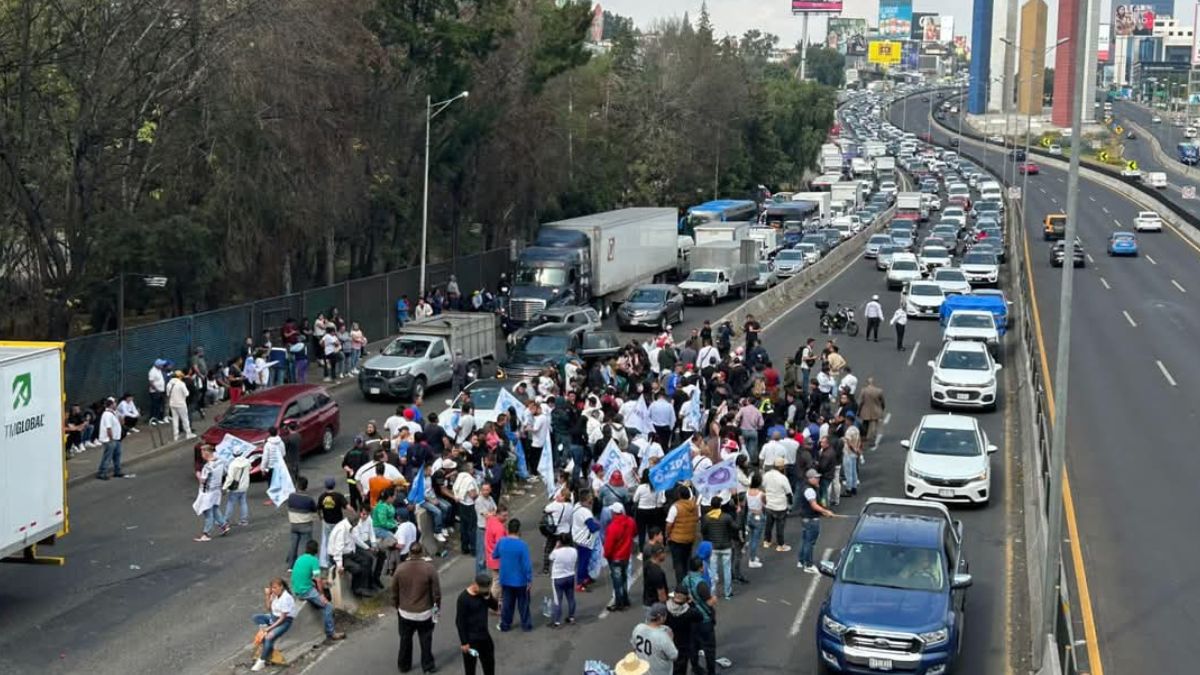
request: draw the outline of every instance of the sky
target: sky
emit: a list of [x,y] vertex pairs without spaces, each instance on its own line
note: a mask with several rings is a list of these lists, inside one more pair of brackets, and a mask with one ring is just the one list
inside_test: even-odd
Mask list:
[[[782,45],[792,46],[801,39],[801,18],[791,16],[789,0],[708,0],[708,7],[717,35],[728,34],[740,35],[751,28],[780,35]],[[682,16],[686,11],[693,22],[699,14],[701,0],[598,0],[604,9],[632,18],[639,27],[645,29],[656,19]],[[973,0],[913,0],[913,12],[931,12],[954,16],[956,34],[968,36],[972,25],[972,12]],[[867,18],[871,25],[877,24],[878,0],[844,0],[843,17]],[[825,18],[814,14],[809,21],[809,35],[811,42],[823,39],[825,32]],[[1191,23],[1194,4],[1189,0],[1175,0],[1176,18]],[[1048,42],[1052,42],[1056,31],[1058,0],[1046,0],[1049,10]],[[1101,22],[1107,22],[1106,17],[1110,16],[1110,0],[1101,0]],[[1025,0],[1017,0],[1023,6]],[[1130,0],[1130,4],[1136,4],[1136,0]]]

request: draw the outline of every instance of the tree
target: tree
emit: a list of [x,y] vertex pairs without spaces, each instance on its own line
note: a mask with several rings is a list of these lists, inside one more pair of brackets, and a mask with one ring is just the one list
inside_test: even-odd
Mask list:
[[820,45],[808,45],[806,53],[806,73],[815,81],[830,87],[839,87],[844,83],[845,57],[833,49]]

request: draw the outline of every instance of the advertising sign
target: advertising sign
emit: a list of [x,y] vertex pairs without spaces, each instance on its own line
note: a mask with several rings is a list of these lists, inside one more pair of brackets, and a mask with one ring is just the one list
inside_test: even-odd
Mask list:
[[907,39],[911,38],[913,13],[911,0],[880,0],[879,21],[879,36],[886,38]]
[[843,4],[842,0],[791,0],[792,14],[815,13],[840,13],[843,8]]
[[913,13],[912,17],[910,38],[915,41],[935,42],[940,39],[940,25],[939,16],[934,13]]
[[867,55],[867,24],[865,19],[843,18],[836,18],[830,17],[827,23],[826,43],[829,48],[833,48],[843,55],[856,56]]
[[1111,41],[1111,24],[1103,23],[1099,27],[1099,33],[1097,45],[1097,61],[1100,63],[1108,63],[1110,59]]
[[940,35],[938,39],[940,42],[947,43],[951,43],[954,39],[954,16],[942,16],[940,20]]
[[898,41],[873,41],[869,43],[868,62],[883,65],[894,65],[900,63],[902,56],[902,43]]
[[912,70],[918,70],[920,63],[920,48],[922,43],[913,41],[902,43],[902,64],[905,69]]
[[1155,18],[1155,10],[1149,5],[1114,5],[1114,12],[1113,27],[1115,36],[1152,36]]
[[1196,12],[1194,18],[1192,63],[1194,65],[1200,65],[1200,41],[1197,41],[1200,35],[1197,31],[1200,30],[1200,2],[1198,2],[1195,8]]

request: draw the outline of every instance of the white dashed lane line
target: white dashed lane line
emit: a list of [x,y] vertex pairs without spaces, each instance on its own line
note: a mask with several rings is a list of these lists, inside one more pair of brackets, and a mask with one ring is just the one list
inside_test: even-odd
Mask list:
[[1175,280],[1173,279],[1172,278],[1171,282],[1180,292],[1185,293],[1188,291],[1180,284]]
[[1174,387],[1178,386],[1176,382],[1160,359],[1155,361],[1158,367],[1170,386]]
[[1110,285],[1104,277],[1100,277],[1099,279],[1101,283],[1107,290],[1111,290],[1111,286]]
[[1138,325],[1128,312],[1127,310],[1122,310],[1123,315],[1131,326],[1136,328]]
[[1157,262],[1148,254],[1144,256],[1146,260],[1152,264],[1153,265],[1157,265]]

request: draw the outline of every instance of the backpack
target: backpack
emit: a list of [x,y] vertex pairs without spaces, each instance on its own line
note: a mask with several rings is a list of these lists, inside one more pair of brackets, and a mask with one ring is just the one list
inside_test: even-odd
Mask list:
[[558,528],[565,516],[566,509],[560,509],[559,515],[556,519],[552,512],[543,512],[541,519],[539,520],[538,529],[541,534],[548,538],[556,536]]

